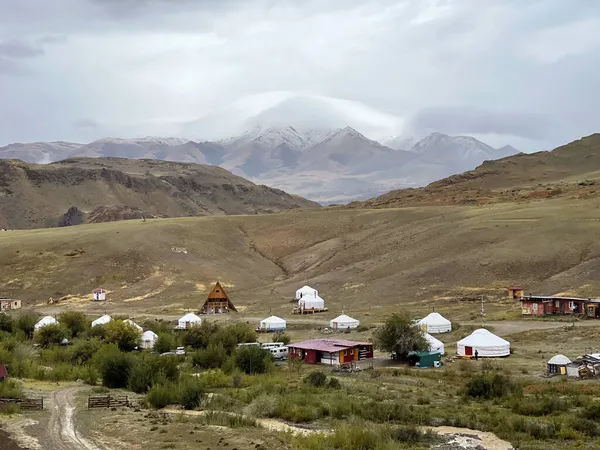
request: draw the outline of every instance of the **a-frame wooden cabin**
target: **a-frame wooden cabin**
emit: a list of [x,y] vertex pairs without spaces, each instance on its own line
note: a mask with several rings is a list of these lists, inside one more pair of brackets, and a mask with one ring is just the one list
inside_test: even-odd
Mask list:
[[223,289],[219,282],[217,282],[201,309],[200,312],[202,314],[213,314],[226,313],[231,310],[237,312],[237,310]]

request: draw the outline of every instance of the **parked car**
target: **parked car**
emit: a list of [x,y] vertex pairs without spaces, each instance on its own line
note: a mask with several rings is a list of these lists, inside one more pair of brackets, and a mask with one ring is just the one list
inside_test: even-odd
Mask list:
[[186,353],[185,347],[177,347],[177,348],[175,352],[176,355],[185,355]]

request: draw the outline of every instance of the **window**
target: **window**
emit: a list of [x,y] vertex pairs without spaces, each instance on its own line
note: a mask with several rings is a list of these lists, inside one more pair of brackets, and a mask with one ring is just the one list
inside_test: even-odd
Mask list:
[[353,355],[353,349],[350,350],[350,355]]
[[538,311],[538,305],[537,303],[533,303],[532,306],[533,311]]
[[344,349],[344,356],[346,356],[348,354],[346,349],[345,351]]
[[569,309],[574,309],[575,307],[575,303],[572,301],[570,301],[568,307],[569,305]]

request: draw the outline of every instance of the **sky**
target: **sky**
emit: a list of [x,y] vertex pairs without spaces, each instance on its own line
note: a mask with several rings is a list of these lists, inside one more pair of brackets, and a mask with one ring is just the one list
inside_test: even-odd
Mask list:
[[510,144],[524,151],[549,149],[599,130],[600,80],[600,2],[591,0],[296,0],[0,0],[0,144],[45,140],[85,142],[108,136],[178,135],[192,139],[218,139],[253,126],[278,126],[285,124],[301,127],[353,126],[373,139],[397,135],[421,135],[430,131],[475,136],[495,146]]

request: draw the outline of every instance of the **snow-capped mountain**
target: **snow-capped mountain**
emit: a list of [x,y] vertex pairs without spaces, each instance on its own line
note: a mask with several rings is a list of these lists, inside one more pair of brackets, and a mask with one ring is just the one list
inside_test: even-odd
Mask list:
[[137,159],[143,158],[218,165],[255,182],[272,186],[324,203],[341,202],[372,197],[396,188],[421,186],[441,178],[475,168],[485,160],[498,159],[519,152],[510,145],[496,149],[472,137],[433,133],[409,146],[415,138],[407,137],[388,139],[386,145],[368,138],[353,127],[333,128],[301,128],[293,126],[263,128],[255,127],[240,135],[216,142],[197,142],[179,138],[149,137],[129,139],[117,138],[104,138],[85,145],[62,142],[22,144],[13,144],[0,148],[0,158],[14,158],[32,162],[49,162],[70,157],[119,157]]

